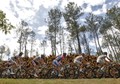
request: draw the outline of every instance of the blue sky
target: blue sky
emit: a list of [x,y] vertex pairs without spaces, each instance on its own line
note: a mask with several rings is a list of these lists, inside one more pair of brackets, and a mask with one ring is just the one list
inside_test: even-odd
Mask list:
[[[74,2],[79,5],[77,6],[82,6],[83,9],[84,7],[84,11],[87,15],[87,13],[91,12],[97,15],[102,15],[106,13],[106,9],[108,9],[116,5],[120,6],[120,0],[0,0],[0,9],[4,11],[5,12],[7,17],[14,26],[18,25],[21,20],[25,20],[29,24],[29,28],[30,28],[36,32],[37,33],[36,37],[37,37],[36,43],[36,47],[42,38],[43,39],[45,35],[45,31],[48,27],[46,25],[45,19],[47,16],[48,11],[52,8],[57,7],[58,7],[62,10],[63,10],[67,3],[70,2]],[[12,29],[11,34],[5,35],[1,32],[0,33],[0,45],[4,44],[4,43],[8,45],[10,48],[12,53],[13,51],[13,50],[18,48],[18,43],[16,42],[18,38],[17,37],[15,33],[15,30],[13,30]],[[50,47],[49,48],[48,46],[47,51],[45,51],[49,54],[51,52],[47,52],[48,51],[50,51]],[[81,19],[81,21],[84,21],[84,17],[85,17],[84,15]],[[64,21],[62,24],[65,25]],[[91,44],[92,45],[93,45],[92,41]]]

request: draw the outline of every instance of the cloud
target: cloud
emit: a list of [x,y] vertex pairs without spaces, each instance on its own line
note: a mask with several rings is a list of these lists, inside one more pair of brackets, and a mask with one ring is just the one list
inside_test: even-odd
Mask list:
[[90,6],[89,4],[86,8],[85,10],[84,8],[84,11],[85,13],[92,12],[91,4]]
[[80,6],[85,9],[86,9],[88,5],[87,3],[84,3]]
[[10,4],[10,8],[7,9],[11,10],[12,14],[17,18],[19,17],[19,15],[17,11],[16,12],[14,4],[10,1],[9,6]]
[[[0,3],[0,9],[4,11],[5,12],[7,17],[10,21],[11,23],[15,25],[19,23],[21,20],[22,19],[28,22],[30,28],[32,28],[32,30],[36,32],[36,39],[39,40],[44,39],[45,35],[45,30],[47,29],[47,25],[45,21],[45,18],[47,18],[48,11],[52,8],[57,7],[59,7],[62,11],[66,5],[70,2],[75,2],[77,5],[82,7],[83,8],[84,8],[85,15],[83,15],[80,19],[80,23],[83,23],[85,19],[89,12],[92,12],[97,15],[101,15],[106,13],[106,9],[108,9],[112,7],[116,4],[118,4],[120,6],[119,0],[1,0]],[[4,42],[10,45],[11,49],[14,49],[12,43],[18,45],[16,42],[17,40],[17,38],[15,38],[15,34],[13,30],[11,33],[11,35],[5,35],[2,33],[0,33],[0,44],[4,43]],[[66,26],[65,22],[63,21],[60,23],[64,26]],[[50,50],[50,48],[46,48],[49,49],[45,51],[50,51]],[[92,43],[91,45],[93,45]]]
[[45,31],[49,28],[46,26],[42,26],[38,28],[38,29],[39,32],[37,33],[45,35]]
[[21,7],[21,9],[24,8],[28,7],[26,8],[31,8],[32,6],[32,5],[29,1],[25,0],[14,0],[16,1],[12,0],[13,3],[14,1],[17,7]]
[[117,3],[120,2],[119,0],[105,0],[105,4],[113,3]]
[[103,4],[102,9],[105,14],[107,11],[107,5],[105,4]]
[[103,13],[102,10],[99,10],[91,12],[96,15],[99,15]]
[[103,4],[105,1],[106,0],[96,0],[98,1],[92,0],[84,0],[85,2],[86,3],[92,5],[92,6],[97,5]]
[[107,9],[113,8],[111,7],[116,6],[120,3],[120,0],[105,0],[105,1],[104,5],[105,3],[107,7]]
[[[46,25],[45,20],[47,17],[47,15],[48,9],[47,9],[42,5],[38,7],[40,8],[39,9],[32,18],[29,18],[32,20],[29,21],[31,26],[35,27],[33,28],[35,29],[39,27],[40,26]],[[43,13],[43,11],[44,11],[44,12]]]
[[103,5],[94,5],[96,6],[91,6],[93,12],[94,11],[101,9]]

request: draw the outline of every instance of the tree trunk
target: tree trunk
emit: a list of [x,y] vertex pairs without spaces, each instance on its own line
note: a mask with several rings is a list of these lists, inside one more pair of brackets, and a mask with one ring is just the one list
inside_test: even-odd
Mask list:
[[19,47],[20,49],[19,54],[21,52],[22,46],[22,36],[23,34],[22,31],[19,39]]
[[116,44],[119,50],[120,50],[120,46],[118,42],[118,40],[115,36],[113,30],[114,29],[111,29],[113,37],[114,37]]
[[96,36],[96,38],[98,45],[100,49],[101,54],[102,53],[102,49],[100,44],[99,39],[97,32],[95,32]]
[[77,31],[77,35],[78,47],[78,53],[81,54],[82,53],[81,49],[80,40],[78,32]]
[[112,56],[111,57],[112,60],[114,60],[114,58],[112,54],[112,52],[108,43],[107,44],[107,48]]
[[90,55],[90,51],[88,42],[87,41],[85,33],[83,33],[84,38],[86,46],[87,51],[88,53],[86,54]]
[[51,38],[51,52],[53,56],[54,54],[54,44],[52,36]]
[[60,54],[62,54],[62,49],[63,51],[62,46],[62,28],[60,28],[59,39],[60,43],[59,41],[60,45],[59,44],[60,47]]
[[77,53],[77,51],[74,40],[73,41],[73,45],[76,53]]
[[27,51],[26,53],[27,49],[27,40],[25,43],[25,56],[27,56]]
[[20,49],[19,54],[21,51],[21,41],[19,44]]
[[95,41],[96,52],[98,52],[97,44],[96,39],[94,34],[93,32],[94,43]]
[[56,35],[55,33],[55,37],[54,46],[54,50],[55,52],[54,53],[56,57]]
[[1,53],[0,60],[1,61],[3,57],[3,53]]
[[[115,50],[113,49],[111,42],[109,42],[110,41],[110,38],[108,37],[108,40],[107,41],[108,41],[110,47],[111,47],[112,51],[114,54],[116,61],[118,62],[116,53],[115,53]],[[109,41],[108,40],[109,40]]]
[[60,54],[62,54],[62,43],[60,38]]
[[65,51],[65,47],[64,36],[64,30],[62,33],[62,53],[66,52]]
[[43,46],[43,52],[45,56],[45,46]]
[[34,41],[34,37],[32,37],[31,41],[31,45],[30,56],[32,56],[33,52],[33,47]]
[[32,56],[33,46],[33,42],[31,42],[31,46],[30,57]]

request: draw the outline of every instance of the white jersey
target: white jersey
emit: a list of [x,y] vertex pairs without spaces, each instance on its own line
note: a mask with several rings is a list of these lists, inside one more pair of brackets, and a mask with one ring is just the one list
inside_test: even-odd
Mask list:
[[105,62],[105,58],[108,56],[105,55],[99,55],[101,56],[97,57],[97,63],[104,63]]
[[75,56],[74,63],[82,64],[81,63],[82,59],[83,61],[83,56],[81,55],[76,57]]

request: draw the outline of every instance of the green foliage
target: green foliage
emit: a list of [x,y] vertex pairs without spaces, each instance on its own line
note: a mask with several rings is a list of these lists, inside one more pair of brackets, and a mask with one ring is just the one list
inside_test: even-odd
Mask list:
[[79,29],[78,19],[81,18],[79,17],[83,15],[83,12],[80,11],[82,10],[81,7],[78,7],[77,4],[76,4],[73,2],[69,2],[65,8],[65,13],[64,11],[63,15],[67,24],[67,27],[69,31],[70,32],[72,37],[74,37],[75,36],[77,31],[80,32],[78,31]]
[[69,32],[70,32],[72,37],[75,37],[77,32],[78,34],[79,32],[79,28],[78,19],[83,15],[82,8],[77,6],[78,5],[73,2],[69,2],[65,8],[65,13],[64,11],[63,15],[67,24],[67,28]]
[[55,50],[55,56],[56,54],[56,47],[57,39],[56,41],[58,33],[61,27],[60,23],[62,15],[61,11],[57,8],[54,9],[51,9],[48,13],[48,23],[47,21],[48,25],[48,30],[46,32],[48,39],[50,39],[51,42],[52,54]]
[[61,11],[57,8],[53,9],[51,9],[48,13],[49,19],[48,20],[49,32],[58,32],[60,25],[61,15],[62,17]]
[[0,9],[0,30],[4,32],[6,34],[11,32],[9,31],[13,28],[15,27],[12,25],[10,25],[12,24],[8,22],[8,19],[6,19],[6,14],[2,11]]
[[86,30],[86,29],[85,25],[84,25],[80,27],[80,31],[83,32],[87,31]]
[[102,35],[103,34],[107,32],[107,30],[111,28],[112,26],[112,24],[109,18],[105,17],[102,22],[101,27],[99,31]]
[[79,36],[80,30],[78,29],[80,29],[79,25],[80,25],[78,22],[78,20],[81,18],[79,17],[83,15],[82,8],[77,6],[78,5],[73,2],[69,2],[65,8],[65,11],[63,13],[64,18],[67,24],[67,29],[70,34],[70,35],[72,38],[76,38],[78,43],[78,48],[79,52],[77,53],[81,53],[82,52],[81,49],[80,40]]
[[106,13],[108,18],[109,18],[112,23],[113,27],[114,25],[116,29],[117,28],[119,31],[120,29],[120,7],[115,6],[110,9],[106,11],[108,12]]
[[85,19],[87,20],[85,22],[87,26],[87,30],[88,30],[93,33],[97,32],[100,27],[102,23],[103,18],[101,17],[103,16],[98,16],[91,13],[89,13],[89,14]]

